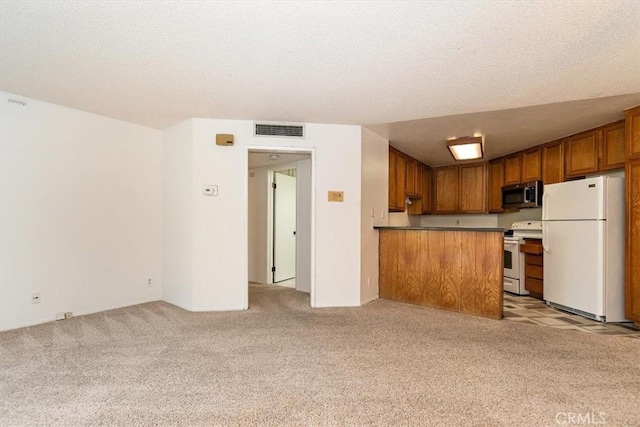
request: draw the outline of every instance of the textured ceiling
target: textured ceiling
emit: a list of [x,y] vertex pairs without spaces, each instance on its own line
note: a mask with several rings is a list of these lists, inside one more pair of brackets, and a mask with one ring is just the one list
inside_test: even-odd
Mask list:
[[584,2],[570,1],[512,2],[478,1],[466,2],[222,2],[86,1],[11,2],[0,1],[0,88],[5,91],[161,129],[191,117],[204,117],[299,122],[341,123],[370,125],[640,93],[640,1]]

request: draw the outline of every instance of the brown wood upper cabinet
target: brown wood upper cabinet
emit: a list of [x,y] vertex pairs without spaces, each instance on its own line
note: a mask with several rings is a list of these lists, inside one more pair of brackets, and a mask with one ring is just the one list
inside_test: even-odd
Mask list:
[[640,106],[639,106],[626,111],[626,145],[626,155],[627,159],[635,159],[640,158]]
[[536,148],[527,150],[523,152],[522,157],[522,174],[521,178],[522,182],[536,181],[541,179],[542,175],[541,160],[541,147]]
[[432,177],[433,179],[433,213],[438,214],[447,214],[458,213],[459,207],[459,166],[449,166],[447,167],[434,168]]
[[503,212],[502,205],[502,187],[504,184],[504,173],[505,161],[504,157],[499,159],[490,161],[488,164],[488,211],[491,213],[498,213]]
[[487,195],[486,174],[487,165],[486,162],[479,163],[460,166],[460,198],[459,211],[462,213],[486,213],[487,209],[486,204]]
[[564,181],[564,141],[562,140],[547,143],[541,148],[542,154],[542,180],[544,185],[552,184],[562,182]]
[[521,183],[521,163],[522,157],[520,152],[507,156],[505,159],[505,174],[504,185],[518,184]]
[[389,192],[389,212],[401,212],[405,210],[405,202],[406,160],[405,156],[391,147],[389,147],[389,184],[388,188]]
[[599,168],[599,140],[600,132],[596,129],[589,131],[574,135],[567,138],[565,144],[565,174],[567,178],[575,177],[598,172]]
[[414,195],[416,190],[417,161],[414,159],[406,158],[405,177],[405,190],[407,195]]
[[[430,168],[411,157],[406,155],[390,146],[389,151],[389,212],[404,212],[406,209],[409,214],[422,214],[431,212],[431,181]],[[407,197],[411,198],[413,203],[407,206],[405,202]]]
[[487,167],[485,162],[456,166],[452,166],[437,168],[433,169],[434,190],[433,201],[433,213],[440,214],[467,213],[486,213],[486,171]]
[[408,206],[407,210],[408,214],[414,215],[431,214],[431,169],[427,166],[418,162],[418,175],[421,197],[413,200],[411,205]]
[[431,197],[432,189],[431,169],[425,165],[421,165],[423,169],[422,176],[422,196],[421,200],[422,208],[422,214],[430,214],[432,211],[432,199]]
[[623,120],[600,128],[600,150],[601,156],[600,167],[600,171],[605,171],[624,168],[625,156],[625,141],[624,137],[625,133],[625,121]]
[[406,157],[406,162],[406,195],[414,198],[418,198],[422,197],[422,171],[421,165],[416,159]]

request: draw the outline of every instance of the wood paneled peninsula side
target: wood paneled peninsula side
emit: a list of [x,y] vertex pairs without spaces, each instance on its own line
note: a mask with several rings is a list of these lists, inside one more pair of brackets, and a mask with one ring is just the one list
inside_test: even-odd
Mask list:
[[420,305],[489,318],[501,319],[503,311],[503,229],[495,228],[447,228],[378,226],[379,234],[379,298]]

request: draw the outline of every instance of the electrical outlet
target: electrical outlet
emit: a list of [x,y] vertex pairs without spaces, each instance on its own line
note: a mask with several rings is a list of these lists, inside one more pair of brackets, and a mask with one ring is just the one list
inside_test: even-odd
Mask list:
[[218,196],[218,186],[216,185],[204,185],[203,188],[203,195],[208,196]]
[[373,218],[375,217],[375,211],[373,207],[371,210],[371,212],[370,217]]
[[152,280],[150,277],[147,282],[147,287],[151,287],[152,285]]
[[70,319],[73,317],[73,313],[71,312],[59,312],[61,313],[56,313],[56,315],[55,317],[57,321],[63,320]]
[[39,304],[41,299],[40,293],[39,292],[37,293],[33,293],[31,297],[32,304]]

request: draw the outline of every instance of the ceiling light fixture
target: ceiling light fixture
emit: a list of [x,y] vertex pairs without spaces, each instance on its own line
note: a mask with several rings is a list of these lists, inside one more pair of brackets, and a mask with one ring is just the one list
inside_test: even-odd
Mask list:
[[274,161],[279,159],[279,155],[277,154],[272,154],[269,156],[270,160],[274,160]]
[[466,137],[448,140],[447,141],[447,146],[455,160],[464,160],[479,159],[483,157],[483,137],[479,136],[480,137]]

